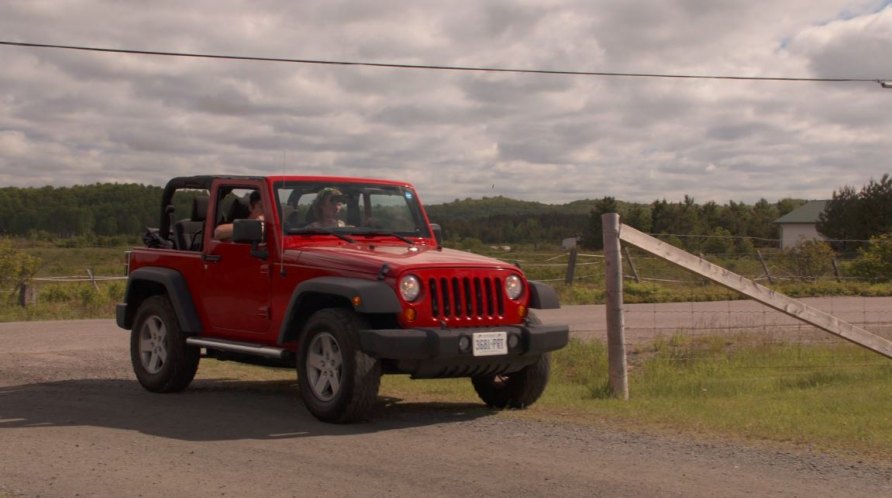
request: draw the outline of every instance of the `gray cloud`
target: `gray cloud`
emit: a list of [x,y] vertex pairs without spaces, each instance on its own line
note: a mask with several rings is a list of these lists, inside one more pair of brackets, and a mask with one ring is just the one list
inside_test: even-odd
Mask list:
[[[681,199],[686,193],[701,201],[776,199],[786,197],[825,198],[843,184],[861,185],[889,170],[892,147],[886,102],[892,94],[875,84],[780,83],[472,73],[227,61],[0,47],[0,184],[21,186],[62,185],[110,181],[163,184],[170,176],[215,173],[363,175],[415,182],[427,203],[497,194],[552,203],[608,195],[627,200]],[[892,40],[892,8],[877,0],[789,0],[762,2],[672,0],[660,3],[619,0],[502,0],[490,2],[463,0],[439,4],[401,0],[307,2],[161,1],[136,9],[125,3],[83,0],[72,2],[11,2],[0,5],[0,33],[7,40],[169,51],[418,64],[694,74],[839,77],[892,77],[886,62]]]

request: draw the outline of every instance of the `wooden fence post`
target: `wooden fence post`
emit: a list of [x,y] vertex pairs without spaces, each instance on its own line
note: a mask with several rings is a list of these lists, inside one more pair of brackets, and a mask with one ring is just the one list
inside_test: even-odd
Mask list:
[[575,275],[575,271],[577,260],[578,250],[576,246],[575,246],[570,250],[567,269],[565,279],[565,284],[572,286]]
[[623,304],[623,285],[622,260],[620,238],[620,219],[617,213],[607,213],[602,215],[602,219],[605,265],[606,295],[606,318],[608,342],[609,383],[614,396],[625,400],[629,399],[627,371],[627,362],[625,350]]
[[19,291],[18,304],[22,307],[26,307],[35,303],[36,299],[36,291],[34,287],[30,285],[27,281],[23,281],[19,287]]

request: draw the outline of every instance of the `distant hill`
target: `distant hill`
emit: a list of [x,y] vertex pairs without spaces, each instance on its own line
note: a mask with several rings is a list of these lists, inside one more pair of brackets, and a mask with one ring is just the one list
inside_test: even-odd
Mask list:
[[[698,249],[709,236],[751,237],[758,244],[771,245],[778,232],[773,221],[805,202],[787,198],[772,204],[762,199],[753,205],[731,202],[724,206],[711,202],[699,205],[689,196],[682,202],[655,201],[651,203],[630,203],[609,198],[577,200],[564,204],[548,204],[497,196],[461,200],[426,206],[431,221],[442,225],[450,242],[475,241],[490,244],[540,243],[557,244],[564,238],[582,236],[584,244],[598,249],[600,238],[600,215],[604,212],[619,212],[625,223],[650,233],[679,235],[688,249]],[[0,235],[68,237],[93,236],[138,236],[146,226],[157,226],[161,187],[127,184],[98,183],[71,187],[0,188]]]
[[468,198],[461,200],[456,200],[449,203],[441,204],[427,205],[426,209],[430,217],[442,220],[471,219],[502,215],[538,215],[560,210],[554,206],[538,202],[525,201],[513,199],[502,196],[495,197],[485,197],[481,199],[474,199]]
[[463,239],[476,239],[486,243],[534,243],[538,242],[559,243],[562,239],[584,234],[594,201],[578,201],[563,205],[554,205],[537,202],[517,200],[501,196],[478,199],[468,198],[447,203],[425,206],[431,220],[442,225],[448,239],[455,241]]

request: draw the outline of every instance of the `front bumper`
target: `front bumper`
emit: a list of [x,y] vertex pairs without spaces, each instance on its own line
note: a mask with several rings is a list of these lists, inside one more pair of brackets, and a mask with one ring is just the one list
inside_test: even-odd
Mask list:
[[[565,325],[525,325],[496,326],[483,328],[449,329],[422,328],[418,329],[384,329],[362,330],[360,336],[362,351],[380,360],[393,360],[386,363],[399,372],[409,373],[418,378],[447,377],[466,377],[514,372],[536,362],[542,354],[565,347],[569,339],[569,328]],[[505,331],[509,338],[509,346],[507,354],[494,356],[474,356],[470,348],[463,350],[459,346],[463,337],[470,339],[475,332],[487,332]]]

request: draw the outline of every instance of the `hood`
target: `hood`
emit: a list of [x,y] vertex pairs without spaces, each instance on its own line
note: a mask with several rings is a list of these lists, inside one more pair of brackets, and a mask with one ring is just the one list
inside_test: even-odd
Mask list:
[[438,267],[457,268],[515,268],[510,264],[496,259],[467,252],[423,245],[364,243],[355,244],[306,246],[285,250],[285,262],[308,266],[317,266],[333,270],[350,271],[365,273],[377,273],[383,264],[387,264],[393,272],[398,273],[408,268],[434,268]]

